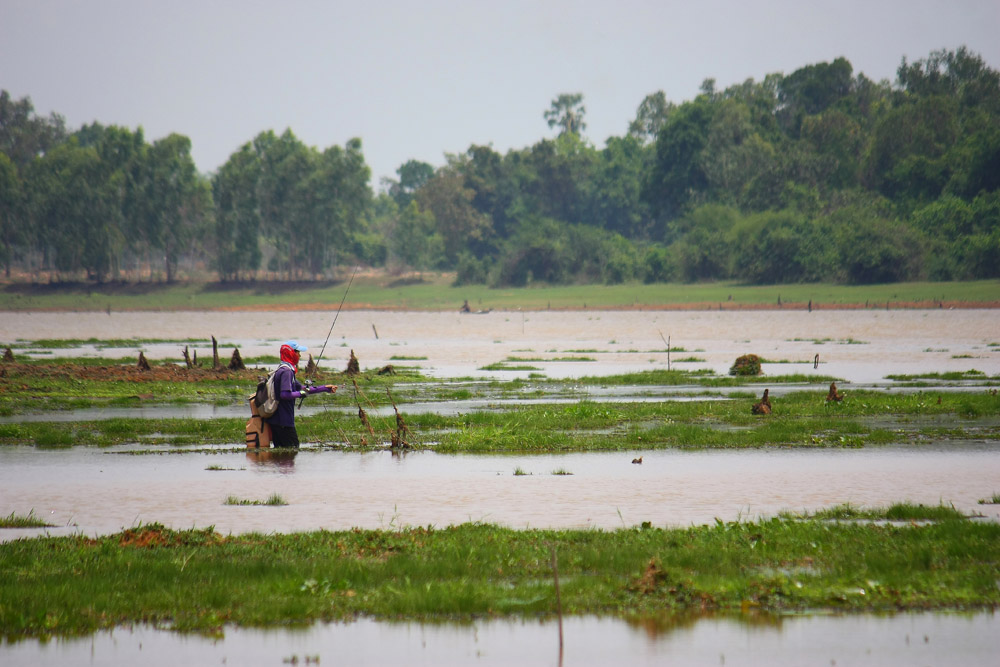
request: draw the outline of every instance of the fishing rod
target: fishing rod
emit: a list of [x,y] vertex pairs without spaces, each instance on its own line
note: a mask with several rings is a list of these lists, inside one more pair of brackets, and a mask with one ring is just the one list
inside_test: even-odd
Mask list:
[[353,283],[353,281],[360,267],[356,265],[354,272],[353,272],[340,304],[338,308],[325,341],[321,349],[321,351],[315,363],[318,364],[324,353],[328,342],[336,323],[342,308],[346,300],[349,291]]
[[[319,362],[322,358],[326,347],[346,299],[355,277],[360,267],[356,266],[354,271],[350,279],[342,299],[339,305],[327,336],[321,349],[320,353],[314,363],[318,366]],[[305,396],[300,397],[299,406],[301,409]]]

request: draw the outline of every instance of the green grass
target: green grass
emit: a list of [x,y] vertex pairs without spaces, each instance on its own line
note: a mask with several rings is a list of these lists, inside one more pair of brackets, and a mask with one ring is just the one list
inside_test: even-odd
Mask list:
[[278,493],[272,493],[266,500],[248,499],[242,499],[232,495],[228,496],[224,503],[225,505],[248,506],[283,506],[288,504]]
[[940,521],[967,518],[963,514],[950,505],[940,504],[936,506],[931,506],[903,502],[893,504],[886,508],[866,508],[853,506],[848,503],[818,511],[808,516],[814,519],[850,520],[924,521]]
[[0,528],[21,528],[50,527],[53,525],[46,522],[35,516],[34,510],[31,510],[28,515],[17,515],[13,512],[5,517],[0,515]]
[[994,492],[992,496],[988,498],[981,499],[977,502],[980,504],[1000,504],[1000,493]]
[[[465,299],[484,308],[538,310],[553,308],[595,309],[629,307],[653,308],[673,304],[698,304],[711,309],[775,304],[779,294],[786,308],[803,307],[811,300],[815,309],[843,304],[868,305],[873,308],[885,308],[887,302],[926,302],[936,308],[936,301],[983,303],[1000,300],[1000,284],[994,280],[934,283],[930,282],[865,285],[802,284],[773,286],[749,286],[727,281],[698,284],[647,284],[540,286],[525,288],[490,288],[477,285],[454,287],[452,274],[425,274],[420,279],[402,284],[391,276],[356,276],[345,308],[357,307],[456,311]],[[74,310],[215,309],[223,307],[309,306],[333,308],[342,298],[346,280],[310,283],[259,282],[240,285],[199,282],[122,284],[65,284],[61,286],[10,284],[0,290],[0,310],[61,309]]]
[[[408,440],[413,447],[433,446],[437,451],[452,453],[599,451],[676,448],[812,447],[855,447],[888,444],[918,444],[929,439],[1000,441],[996,420],[1000,413],[1000,398],[990,393],[912,393],[848,390],[843,403],[827,404],[825,385],[772,398],[773,414],[765,416],[752,415],[750,409],[761,391],[759,385],[748,385],[751,390],[724,397],[707,394],[699,401],[600,402],[582,399],[567,403],[520,403],[457,414],[406,413],[406,401],[417,400],[518,397],[577,396],[556,383],[549,389],[529,390],[537,381],[477,383],[473,389],[449,385],[437,394],[432,383],[411,394],[400,387],[391,390],[411,432]],[[25,422],[0,424],[0,445],[32,445],[40,447],[105,446],[124,444],[151,445],[157,449],[138,451],[164,453],[173,445],[242,445],[246,417],[202,419],[186,418],[168,419],[119,418],[76,422]],[[368,415],[376,437],[367,431],[346,393],[331,404],[342,408],[297,417],[298,430],[305,446],[363,448],[362,437],[373,447],[388,444],[395,417]],[[365,388],[365,396],[376,405],[388,406],[387,393],[376,385]]]
[[178,631],[221,632],[225,626],[284,627],[364,617],[398,620],[471,620],[485,616],[533,619],[557,614],[551,559],[554,551],[558,564],[563,614],[632,617],[645,614],[756,609],[777,612],[825,611],[838,612],[997,608],[1000,603],[1000,524],[947,519],[920,526],[776,519],[767,521],[669,529],[649,525],[615,530],[513,530],[485,524],[397,529],[223,536],[210,529],[175,531],[153,524],[98,538],[82,536],[33,538],[0,544],[1,632],[5,639],[76,635],[138,623],[166,626]]

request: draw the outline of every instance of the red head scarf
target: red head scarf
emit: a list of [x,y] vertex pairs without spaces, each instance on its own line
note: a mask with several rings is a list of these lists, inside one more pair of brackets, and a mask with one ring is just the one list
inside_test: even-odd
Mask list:
[[300,357],[299,352],[287,345],[282,345],[280,348],[280,357],[281,361],[289,363],[297,373],[297,369]]

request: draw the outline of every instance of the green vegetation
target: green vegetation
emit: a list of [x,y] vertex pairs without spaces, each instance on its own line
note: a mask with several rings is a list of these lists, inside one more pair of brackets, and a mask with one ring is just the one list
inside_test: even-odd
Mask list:
[[[317,379],[324,383],[357,383],[357,397],[347,391],[329,400],[324,411],[297,418],[306,445],[345,448],[386,447],[397,425],[393,414],[376,414],[376,409],[391,407],[389,393],[405,415],[407,403],[481,399],[483,408],[460,414],[406,414],[409,447],[430,447],[443,452],[613,451],[675,447],[858,446],[920,441],[927,438],[1000,439],[995,417],[1000,413],[1000,398],[988,389],[982,392],[898,393],[850,389],[844,402],[826,403],[826,386],[837,378],[818,376],[721,377],[707,371],[658,370],[614,376],[577,378],[572,384],[536,377],[530,380],[478,381],[434,381],[402,369],[393,377],[364,374],[350,381],[338,374],[324,373]],[[144,373],[127,366],[96,368],[68,362],[55,366],[43,362],[7,365],[0,379],[0,412],[10,415],[28,410],[135,405],[193,400],[224,405],[244,405],[259,377],[255,371],[224,372],[157,366]],[[0,444],[26,444],[42,447],[133,445],[136,453],[166,453],[173,447],[239,445],[246,418],[116,418],[87,421],[28,421],[0,424]],[[701,398],[695,401],[647,401],[597,402],[587,399],[586,386],[634,386],[640,394],[660,386],[681,386],[683,395]],[[750,407],[764,388],[774,389],[794,383],[794,390],[772,399],[773,413],[765,417],[750,414]],[[996,382],[976,371],[957,376],[986,388]],[[358,414],[357,407],[365,409],[374,435]],[[945,426],[936,416],[951,415],[956,418]],[[748,390],[725,394],[720,389],[742,387]]]
[[807,516],[808,518],[824,520],[876,520],[899,521],[941,521],[966,518],[963,514],[953,507],[940,504],[936,506],[928,506],[905,502],[892,504],[887,508],[862,508],[853,506],[848,503],[818,511]]
[[[845,283],[878,284],[917,280],[995,279],[1000,276],[1000,170],[1000,74],[964,46],[898,65],[895,83],[871,81],[844,58],[805,65],[788,74],[765,73],[720,91],[709,78],[692,101],[669,101],[662,90],[645,96],[626,132],[596,146],[586,137],[582,94],[559,94],[543,115],[557,135],[501,154],[486,141],[451,156],[441,168],[410,159],[380,193],[373,192],[360,138],[322,149],[305,145],[290,128],[279,135],[268,129],[248,138],[211,177],[196,173],[190,138],[175,133],[149,143],[141,130],[92,123],[69,131],[60,116],[36,117],[31,101],[0,93],[6,124],[0,156],[1,261],[6,273],[29,272],[35,284],[82,280],[81,290],[124,278],[140,293],[150,281],[173,282],[183,259],[210,267],[221,282],[211,287],[222,296],[233,290],[256,290],[254,278],[281,276],[291,299],[294,281],[326,280],[350,265],[450,271],[456,284],[496,287],[585,284],[600,285],[736,280],[745,284]],[[497,307],[468,290],[450,303]],[[770,292],[769,303],[790,303],[797,299],[784,289]],[[125,270],[156,256],[163,263],[135,271]],[[29,303],[36,290],[31,285],[22,295]]]
[[242,499],[232,495],[228,496],[224,503],[226,505],[249,506],[283,506],[288,504],[278,493],[272,493],[266,500],[250,499]]
[[0,544],[1,631],[5,639],[81,634],[145,621],[180,631],[222,632],[224,626],[283,626],[367,616],[390,619],[466,619],[479,616],[536,617],[556,614],[551,559],[553,551],[558,559],[562,609],[565,614],[638,615],[668,610],[875,611],[939,608],[993,608],[1000,604],[1000,526],[948,518],[921,526],[774,519],[757,523],[728,523],[683,529],[625,528],[618,530],[515,530],[480,524],[381,531],[363,530],[282,534],[223,536],[210,529],[175,531],[153,523],[96,539],[79,536],[22,540]]
[[5,517],[0,515],[0,528],[22,528],[45,527],[51,527],[52,525],[35,516],[34,510],[31,510],[27,516],[17,515],[13,512]]
[[[872,308],[919,303],[929,305],[941,302],[958,305],[994,303],[1000,300],[1000,284],[995,280],[960,282],[919,282],[867,285],[816,284],[753,286],[732,281],[692,284],[647,284],[638,282],[610,285],[534,285],[522,288],[493,288],[482,285],[453,286],[454,274],[426,273],[405,284],[396,284],[391,276],[359,275],[352,286],[345,308],[373,308],[453,311],[465,298],[474,298],[499,310],[514,310],[647,308],[684,305],[709,309],[772,306],[780,293],[786,308],[803,308],[810,300],[815,308],[870,304]],[[232,286],[195,282],[145,283],[138,287],[114,283],[99,285],[65,283],[58,285],[8,285],[0,290],[0,310],[60,309],[69,310],[91,310],[204,309],[240,307],[252,308],[300,306],[318,308],[334,308],[344,295],[344,282],[273,283],[259,282]],[[143,341],[122,340],[124,347],[141,347]],[[567,352],[593,353],[597,350],[571,350]],[[177,341],[182,348],[186,341]]]
[[1000,504],[1000,493],[995,493],[989,498],[981,499],[977,502],[980,504]]

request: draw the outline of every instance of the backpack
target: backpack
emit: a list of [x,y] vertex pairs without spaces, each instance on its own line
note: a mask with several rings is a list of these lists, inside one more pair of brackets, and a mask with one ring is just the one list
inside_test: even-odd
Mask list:
[[278,407],[278,400],[274,385],[275,370],[268,374],[267,378],[259,382],[254,399],[257,409],[259,415],[264,418],[268,418],[274,415]]

